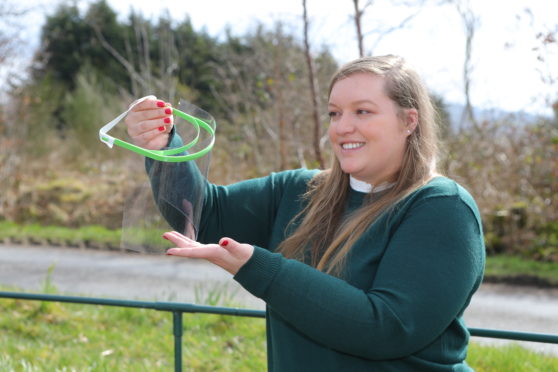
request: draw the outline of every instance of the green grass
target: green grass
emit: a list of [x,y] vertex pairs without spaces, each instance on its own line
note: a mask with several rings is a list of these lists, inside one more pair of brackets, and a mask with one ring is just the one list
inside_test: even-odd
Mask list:
[[[47,371],[172,371],[174,361],[173,356],[172,317],[170,313],[151,310],[1,299],[0,300],[0,371],[24,372]],[[262,371],[266,369],[265,338],[265,322],[261,319],[199,314],[184,314],[183,358],[185,371]],[[473,338],[467,361],[477,372],[536,371],[558,371],[558,358],[535,353],[515,345],[503,347],[482,346],[475,343]],[[120,244],[120,232],[96,226],[74,229],[52,226],[20,225],[0,220],[0,238],[10,237],[48,239],[63,241],[91,240],[100,243]],[[540,278],[558,286],[558,264],[534,261],[512,256],[488,256],[485,275],[492,277],[512,277],[527,276]],[[47,277],[44,293],[56,293]],[[211,295],[204,300],[217,305]]]
[[[174,365],[172,329],[172,317],[170,313],[152,310],[5,299],[0,300],[0,370],[17,372],[54,371],[171,371]],[[263,319],[201,314],[184,314],[183,367],[185,371],[266,371],[265,324]],[[481,346],[473,341],[466,361],[478,372],[501,372],[558,371],[558,358],[536,353],[515,345],[500,347]]]
[[66,227],[54,226],[44,226],[37,224],[28,224],[22,225],[7,221],[0,221],[0,239],[5,238],[14,238],[23,239],[34,238],[40,240],[50,240],[61,243],[75,243],[88,241],[95,242],[102,244],[120,244],[121,234],[120,230],[111,230],[101,226],[87,226],[75,229]]
[[[143,309],[139,309],[5,299],[0,300],[0,371],[171,371],[174,365],[174,341],[172,335],[172,313]],[[266,369],[265,338],[265,321],[261,319],[202,314],[184,314],[183,361],[185,371],[262,371]]]
[[509,277],[525,277],[538,278],[543,280],[549,284],[554,286],[558,286],[558,263],[554,262],[543,262],[531,260],[517,256],[497,255],[499,256],[487,256],[485,277],[490,277],[500,278]]
[[554,372],[558,371],[558,357],[537,353],[514,344],[507,346],[500,347],[482,346],[477,343],[472,342],[470,346],[467,360],[468,364],[478,372]]

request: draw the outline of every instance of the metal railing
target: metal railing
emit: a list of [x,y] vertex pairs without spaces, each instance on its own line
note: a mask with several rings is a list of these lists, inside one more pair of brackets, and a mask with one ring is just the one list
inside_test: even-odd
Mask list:
[[[41,294],[37,294],[14,292],[4,292],[0,291],[0,298],[56,302],[108,306],[148,309],[171,312],[173,317],[174,355],[174,368],[175,372],[182,372],[182,346],[183,324],[183,313],[198,313],[263,318],[265,317],[265,311],[248,309],[198,305],[187,303],[163,302],[153,302],[130,300],[124,300],[67,296],[63,295]],[[558,335],[512,331],[491,329],[469,328],[470,336],[523,341],[558,344]]]

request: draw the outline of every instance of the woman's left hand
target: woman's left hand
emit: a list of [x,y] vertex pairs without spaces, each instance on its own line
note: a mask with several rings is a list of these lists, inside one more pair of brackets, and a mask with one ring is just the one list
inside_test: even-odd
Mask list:
[[249,260],[253,253],[254,249],[252,245],[239,243],[229,238],[221,238],[218,244],[202,244],[191,239],[175,231],[164,233],[162,237],[176,244],[177,248],[172,248],[167,250],[167,255],[180,256],[190,258],[197,258],[204,259],[224,269],[230,273],[235,275],[242,266]]

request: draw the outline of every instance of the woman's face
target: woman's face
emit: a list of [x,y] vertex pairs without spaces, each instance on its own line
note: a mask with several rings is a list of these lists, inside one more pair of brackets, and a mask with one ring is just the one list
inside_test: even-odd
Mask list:
[[404,109],[405,122],[398,116],[399,108],[386,94],[384,88],[385,82],[383,77],[369,73],[355,73],[336,82],[333,87],[330,95],[328,107],[330,117],[329,138],[336,156],[341,166],[342,170],[357,179],[373,185],[378,185],[387,181],[393,181],[394,176],[401,166],[407,138],[416,125],[417,113],[415,109]]

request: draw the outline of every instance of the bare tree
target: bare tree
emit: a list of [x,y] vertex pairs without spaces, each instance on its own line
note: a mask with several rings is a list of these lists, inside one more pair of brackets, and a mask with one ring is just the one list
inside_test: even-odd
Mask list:
[[[20,150],[26,137],[24,133],[25,129],[18,121],[16,106],[4,101],[8,97],[3,94],[8,91],[9,79],[7,78],[0,88],[0,181],[0,187],[3,191],[0,195],[0,217],[5,215],[5,211],[11,204],[15,203],[14,192],[19,181],[19,174],[23,161]],[[16,48],[21,42],[19,39],[17,30],[21,28],[20,20],[30,9],[24,9],[12,2],[4,0],[0,2],[0,64],[3,68],[5,73],[11,59],[16,56],[17,49]]]
[[[314,107],[322,107],[326,96],[319,93],[318,86],[325,85],[337,67],[335,60],[327,51],[312,56],[315,94],[310,93],[309,71],[302,38],[296,36],[299,32],[294,25],[289,25],[280,20],[271,28],[261,24],[240,38],[233,37],[222,46],[219,63],[211,63],[212,71],[221,83],[219,89],[211,90],[223,111],[219,129],[221,134],[212,156],[213,164],[232,164],[219,173],[219,178],[226,183],[249,177],[259,176],[280,169],[283,163],[287,168],[294,167],[321,166],[316,158],[316,148],[323,157],[324,150],[322,137],[316,142],[314,131],[324,119]],[[312,102],[312,96],[316,97],[317,104]]]
[[376,27],[366,32],[364,30],[364,18],[366,11],[374,5],[375,1],[373,0],[368,0],[361,8],[359,0],[353,0],[354,12],[354,16],[352,17],[355,23],[359,53],[359,57],[363,57],[367,52],[364,46],[364,41],[365,37],[373,34],[377,35],[368,53],[372,53],[373,51],[383,38],[396,31],[404,28],[420,13],[426,0],[418,0],[391,2],[389,3],[393,6],[403,6],[411,9],[414,11],[396,24],[385,27]]
[[17,40],[17,30],[19,26],[13,23],[23,16],[28,10],[19,8],[10,2],[2,1],[0,5],[0,64],[4,64],[8,58],[12,55],[19,40]]
[[[317,89],[317,81],[315,77],[315,70],[312,57],[310,51],[310,47],[308,33],[309,24],[307,10],[306,0],[303,0],[303,11],[304,33],[304,46],[306,62],[308,69],[308,76],[312,106],[312,116],[314,124],[313,139],[314,152],[316,160],[320,167],[323,168],[324,164],[320,143],[321,131],[321,126],[319,116]],[[355,0],[356,3],[359,0]]]
[[174,42],[174,38],[171,31],[169,21],[161,19],[159,33],[159,46],[161,56],[158,76],[154,76],[150,54],[151,54],[147,27],[147,23],[141,20],[133,23],[135,38],[135,42],[128,40],[126,42],[125,51],[119,51],[106,39],[100,27],[96,24],[95,20],[90,20],[89,24],[93,29],[100,44],[106,50],[125,68],[129,75],[131,81],[132,95],[136,97],[146,93],[150,93],[155,92],[164,93],[169,100],[173,100],[176,88],[172,82],[176,74],[178,53]]
[[364,56],[364,44],[361,21],[362,23],[362,15],[364,14],[364,10],[369,6],[372,5],[373,1],[368,1],[361,10],[359,4],[359,0],[353,0],[354,10],[355,11],[354,16],[355,25],[356,29],[358,46],[359,52],[359,56],[362,57]]
[[461,121],[462,123],[467,122],[473,125],[477,129],[479,125],[475,115],[473,106],[471,100],[471,90],[473,65],[472,61],[473,49],[473,40],[480,23],[480,19],[474,12],[471,5],[470,0],[453,0],[454,3],[463,23],[465,34],[465,54],[462,73],[463,75],[465,102],[465,106]]
[[[555,87],[558,82],[558,74],[555,67],[558,59],[558,54],[556,53],[558,50],[558,24],[551,26],[540,25],[538,30],[536,33],[536,42],[535,46],[532,50],[536,52],[537,68],[541,81],[547,86],[551,88],[551,93],[545,97],[546,104],[550,105],[554,112],[555,118],[555,123],[558,124],[558,92],[551,87]],[[541,32],[540,28],[544,28]]]

